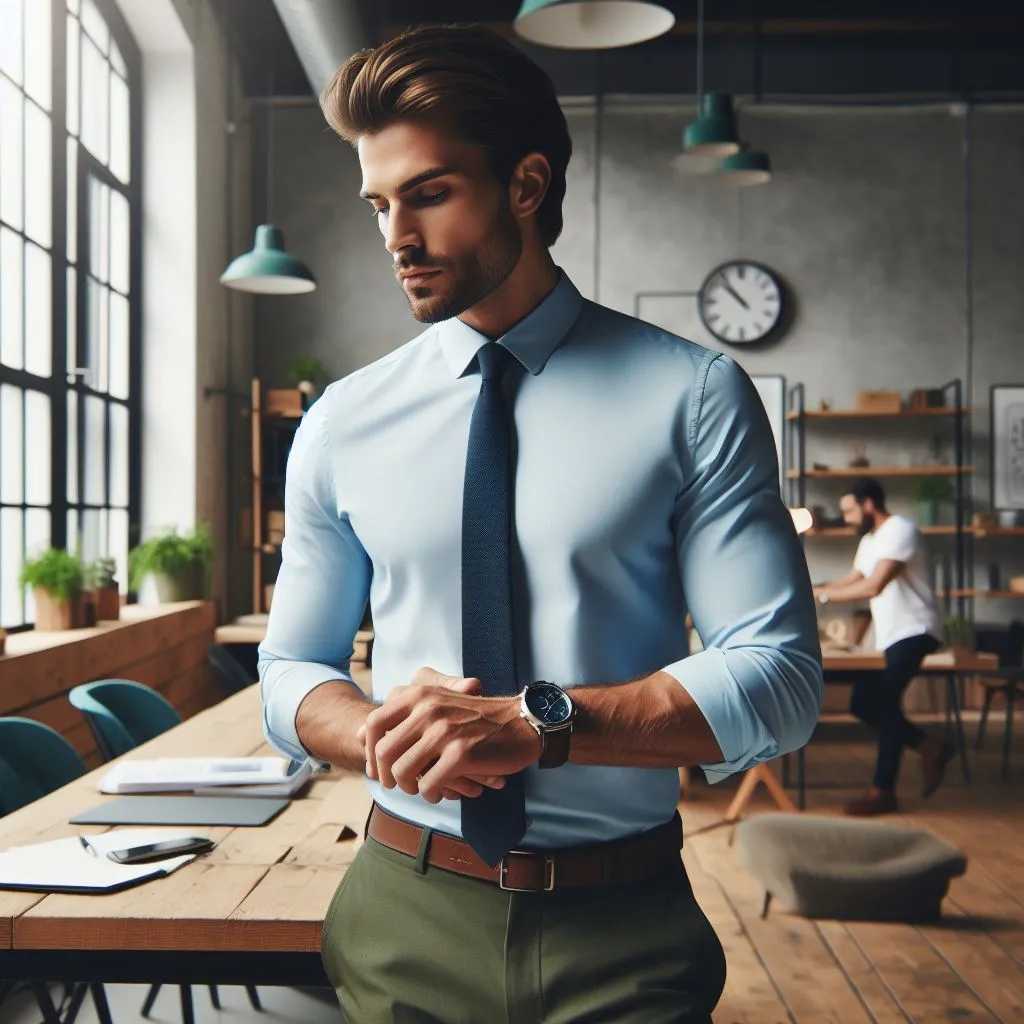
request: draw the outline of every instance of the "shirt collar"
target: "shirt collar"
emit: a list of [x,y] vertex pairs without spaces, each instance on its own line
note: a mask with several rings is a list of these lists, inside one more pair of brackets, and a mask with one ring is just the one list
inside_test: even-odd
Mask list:
[[[553,290],[525,317],[496,341],[508,349],[531,374],[536,375],[540,373],[549,357],[562,341],[578,317],[582,307],[582,296],[561,269],[558,282]],[[441,347],[453,375],[460,378],[472,362],[477,352],[489,339],[457,318],[441,321],[437,327]]]

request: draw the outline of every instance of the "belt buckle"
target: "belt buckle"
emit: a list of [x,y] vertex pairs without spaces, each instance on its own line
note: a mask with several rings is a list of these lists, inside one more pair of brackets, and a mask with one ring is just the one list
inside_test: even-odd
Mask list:
[[[545,883],[542,889],[523,888],[507,885],[506,880],[508,868],[506,863],[508,855],[501,859],[499,866],[499,888],[505,891],[516,892],[532,892],[543,891],[548,892],[553,891],[555,884],[555,858],[550,855],[544,855]],[[513,851],[509,854],[516,854],[537,856],[530,851]]]

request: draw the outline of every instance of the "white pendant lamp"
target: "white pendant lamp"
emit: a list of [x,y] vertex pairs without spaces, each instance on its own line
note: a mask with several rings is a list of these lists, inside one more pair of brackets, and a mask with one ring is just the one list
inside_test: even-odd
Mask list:
[[517,34],[528,42],[555,48],[587,50],[626,47],[658,37],[670,30],[675,22],[675,15],[663,5],[646,0],[524,0],[513,25]]

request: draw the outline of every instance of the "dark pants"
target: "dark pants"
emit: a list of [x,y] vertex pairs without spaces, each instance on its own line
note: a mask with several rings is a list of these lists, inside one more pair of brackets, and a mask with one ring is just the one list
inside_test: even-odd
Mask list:
[[327,914],[320,947],[327,976],[335,988],[346,1024],[655,1024],[708,1024],[724,985],[725,961],[721,944],[694,897],[682,863],[665,879],[631,885],[557,889],[549,893],[509,893],[490,883],[454,874],[393,850],[368,837],[342,879]]
[[925,733],[906,719],[901,710],[902,695],[913,677],[918,673],[923,658],[938,649],[940,643],[929,635],[920,635],[899,641],[885,650],[886,670],[861,676],[854,684],[850,707],[851,713],[875,729],[878,734],[878,752],[873,785],[879,790],[894,790],[899,770],[902,748],[916,749],[926,737]]

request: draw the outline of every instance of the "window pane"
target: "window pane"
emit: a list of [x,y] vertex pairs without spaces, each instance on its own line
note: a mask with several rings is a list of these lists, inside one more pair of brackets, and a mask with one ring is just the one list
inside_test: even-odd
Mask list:
[[80,539],[81,545],[81,557],[87,561],[93,561],[104,553],[106,541],[105,533],[102,528],[101,511],[94,509],[83,509],[81,513],[81,520],[82,526]]
[[18,388],[5,384],[0,386],[0,502],[7,504],[21,504],[23,500],[23,392]]
[[128,507],[128,475],[129,455],[128,410],[126,406],[110,403],[110,505]]
[[76,509],[68,509],[67,516],[66,537],[67,550],[74,551],[79,548],[80,539],[79,524],[79,511]]
[[89,271],[98,280],[105,283],[108,279],[109,263],[109,235],[110,189],[94,178],[89,178],[89,206],[88,217],[89,243]]
[[81,14],[80,15],[83,28],[92,38],[96,43],[101,51],[106,54],[109,44],[109,32],[105,20],[91,0],[82,0]]
[[49,396],[41,392],[30,390],[25,393],[25,422],[26,444],[25,475],[25,503],[35,505],[49,505],[51,498],[51,417]]
[[71,263],[77,262],[78,202],[78,181],[77,172],[78,144],[75,139],[68,137],[67,144],[67,257]]
[[86,340],[88,356],[87,361],[88,373],[84,381],[94,390],[106,392],[108,387],[108,290],[90,278],[87,287],[88,321],[88,332]]
[[79,0],[67,0],[67,6],[69,10],[76,14],[79,12]]
[[22,0],[0,0],[0,25],[5,29],[0,35],[0,68],[19,84],[22,79],[22,47],[23,41]]
[[[67,393],[67,449],[66,453],[67,469],[66,489],[68,502],[73,504],[79,502],[78,475],[78,393],[70,389]],[[68,544],[72,544],[73,533],[69,532],[68,537]]]
[[109,194],[110,210],[110,230],[109,237],[110,259],[110,284],[123,293],[127,294],[129,290],[129,254],[130,236],[129,205],[127,199],[116,190],[111,190]]
[[108,147],[109,96],[109,68],[105,60],[88,37],[82,36],[82,60],[81,135],[82,141],[101,163],[107,163]]
[[19,90],[6,79],[0,76],[0,219],[18,230],[22,227],[23,167],[23,99]]
[[51,108],[51,54],[52,50],[51,27],[51,4],[47,2],[34,2],[30,0],[25,5],[25,88],[28,94],[47,110]]
[[75,268],[67,267],[67,298],[66,302],[67,312],[66,369],[70,376],[78,367],[77,342],[77,276]]
[[21,509],[2,509],[0,513],[0,623],[5,627],[17,626],[28,620],[23,608],[22,591],[19,581],[24,559],[23,552],[23,518]]
[[129,369],[130,365],[129,344],[129,305],[125,298],[115,293],[109,293],[109,385],[107,389],[112,396],[124,399],[129,397]]
[[129,519],[127,510],[111,509],[109,513],[109,538],[107,556],[115,559],[117,566],[116,576],[122,593],[127,592],[128,586]]
[[51,258],[48,253],[34,245],[27,243],[25,257],[26,288],[25,297],[25,338],[26,342],[25,367],[28,371],[44,377],[50,377],[52,365],[52,297]]
[[112,65],[119,75],[126,79],[128,76],[126,67],[120,50],[115,40],[111,36],[109,57]]
[[0,362],[12,368],[23,369],[23,306],[24,296],[23,243],[21,237],[10,230],[0,227]]
[[85,434],[83,450],[85,469],[85,487],[84,500],[86,504],[97,505],[104,504],[106,499],[105,479],[106,469],[105,402],[101,399],[93,396],[85,396]]
[[25,108],[25,231],[28,236],[45,247],[51,246],[51,166],[51,133],[50,118],[33,103],[26,103]]
[[72,135],[77,136],[79,132],[80,98],[80,34],[78,20],[70,16],[67,19],[66,58],[67,92],[67,129]]
[[116,75],[110,74],[110,169],[120,180],[127,183],[130,175],[129,144],[129,92],[127,84]]
[[25,515],[25,551],[32,553],[44,551],[50,547],[52,542],[50,525],[51,519],[50,509],[28,509]]

